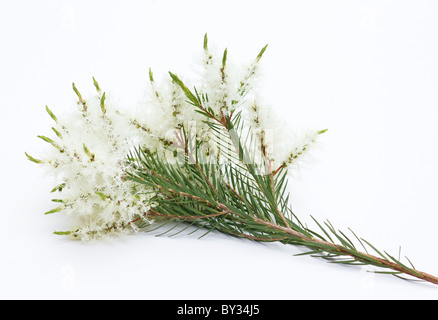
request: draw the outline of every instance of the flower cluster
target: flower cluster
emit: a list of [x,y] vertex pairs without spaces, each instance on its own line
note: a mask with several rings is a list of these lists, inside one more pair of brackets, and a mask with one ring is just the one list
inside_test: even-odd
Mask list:
[[[270,109],[259,103],[252,89],[259,70],[259,62],[266,49],[266,45],[251,63],[241,69],[229,67],[227,48],[219,58],[210,50],[205,35],[200,77],[191,82],[196,96],[184,84],[176,75],[172,73],[159,85],[149,69],[150,85],[148,89],[148,99],[135,110],[118,110],[93,78],[98,95],[85,100],[73,83],[73,88],[78,97],[77,108],[59,118],[46,106],[47,111],[55,123],[53,127],[54,137],[38,136],[53,146],[52,151],[40,160],[26,154],[31,161],[46,165],[55,175],[59,182],[52,192],[62,192],[62,198],[53,200],[60,205],[47,213],[62,212],[74,218],[74,229],[57,234],[68,234],[81,239],[92,239],[116,233],[131,233],[152,222],[147,214],[154,205],[154,198],[159,190],[139,190],[135,183],[124,178],[129,169],[128,154],[137,146],[141,146],[151,152],[170,159],[174,158],[178,148],[186,148],[191,145],[187,140],[193,140],[193,152],[203,152],[208,159],[220,161],[226,151],[217,139],[217,135],[205,119],[206,114],[215,119],[224,120],[227,116],[242,113],[246,122],[245,126],[255,138],[247,147],[269,161],[269,170],[273,172],[294,163],[311,146],[322,131],[313,131],[288,149],[281,147],[282,154],[275,155],[275,146],[288,138],[277,139],[279,128],[274,126]],[[192,96],[189,100],[202,102],[202,111],[186,99]]]
[[52,129],[55,137],[37,136],[54,147],[40,159],[36,159],[28,155],[29,160],[45,165],[57,180],[57,185],[52,189],[52,193],[60,193],[60,196],[52,200],[59,205],[45,214],[60,212],[72,217],[74,227],[70,230],[56,233],[61,234],[69,234],[73,237],[88,240],[120,232],[127,233],[135,231],[141,223],[148,223],[146,214],[153,204],[150,200],[154,196],[152,192],[139,191],[133,183],[125,179],[125,173],[129,168],[126,160],[126,156],[133,146],[142,142],[144,135],[137,127],[131,118],[114,107],[106,94],[101,92],[100,88],[95,80],[97,95],[85,100],[73,84],[74,89],[79,99],[77,106],[65,115],[57,116],[46,106],[46,110],[55,123]]

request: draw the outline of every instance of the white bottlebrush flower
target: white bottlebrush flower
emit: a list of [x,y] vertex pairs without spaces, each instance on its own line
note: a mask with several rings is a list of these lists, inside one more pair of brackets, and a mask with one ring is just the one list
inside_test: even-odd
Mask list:
[[316,143],[319,135],[327,131],[328,130],[306,130],[299,133],[288,132],[287,138],[281,138],[277,137],[275,147],[275,162],[274,168],[288,168],[290,173],[294,171],[290,169],[296,169],[299,165],[300,161],[302,161]]
[[216,115],[228,112],[233,112],[248,101],[250,101],[251,91],[258,77],[259,71],[259,61],[265,50],[266,45],[261,51],[254,61],[248,65],[237,68],[228,58],[228,51],[226,48],[222,54],[218,54],[207,47],[207,39],[205,36],[204,41],[204,53],[201,60],[200,79],[196,85],[199,91],[207,95],[209,101],[205,101],[206,106],[212,109]]
[[59,212],[72,217],[74,228],[70,231],[63,232],[82,239],[89,239],[102,237],[108,234],[121,233],[127,233],[135,231],[141,223],[148,222],[146,214],[152,205],[151,200],[153,193],[148,193],[143,189],[138,191],[132,181],[125,180],[125,175],[128,168],[125,159],[132,147],[144,143],[144,135],[141,129],[134,125],[132,118],[114,108],[111,102],[95,83],[99,94],[85,101],[74,86],[79,98],[78,107],[63,115],[57,117],[46,107],[49,114],[55,122],[53,129],[56,136],[52,138],[39,136],[53,146],[43,160],[29,159],[46,165],[55,176],[58,184],[51,192],[61,192],[60,199],[54,199],[61,205],[47,213]]

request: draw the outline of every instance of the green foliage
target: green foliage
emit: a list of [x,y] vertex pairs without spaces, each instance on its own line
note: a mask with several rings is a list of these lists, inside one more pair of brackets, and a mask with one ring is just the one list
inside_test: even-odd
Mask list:
[[[287,168],[283,167],[274,170],[269,159],[262,154],[262,161],[256,161],[256,157],[249,147],[255,136],[246,129],[240,112],[226,112],[217,116],[202,104],[208,99],[208,92],[200,93],[196,89],[192,92],[179,77],[170,72],[171,78],[180,88],[187,98],[187,102],[195,107],[199,113],[205,116],[205,121],[214,134],[213,139],[222,149],[227,150],[225,162],[210,161],[200,142],[194,147],[184,138],[185,145],[168,145],[169,149],[177,157],[177,161],[170,163],[162,155],[150,152],[147,148],[139,147],[128,157],[132,166],[127,178],[139,184],[157,191],[154,201],[157,205],[146,215],[162,218],[166,221],[176,221],[178,226],[182,223],[205,230],[201,237],[215,229],[232,236],[267,242],[278,241],[285,244],[291,244],[307,247],[307,251],[297,255],[309,255],[324,259],[331,263],[350,265],[370,265],[389,270],[376,272],[394,275],[398,277],[402,274],[437,283],[437,279],[432,276],[416,271],[408,258],[411,268],[386,252],[378,250],[369,242],[359,237],[351,230],[351,236],[337,229],[328,221],[322,223],[311,217],[318,228],[314,230],[302,223],[290,208],[287,186]],[[222,61],[222,72],[224,72],[227,58],[227,50],[225,50]],[[266,49],[266,45],[257,56],[257,63]],[[207,35],[204,37],[204,49],[207,50]],[[181,130],[181,136],[187,137],[184,126]],[[368,249],[374,251],[378,256],[369,255]],[[174,226],[161,234],[167,234],[176,227]],[[358,250],[358,244],[364,249],[365,253]],[[242,81],[241,87],[242,93],[245,85]],[[322,134],[328,130],[322,130],[317,133]],[[185,228],[172,235],[183,232]]]

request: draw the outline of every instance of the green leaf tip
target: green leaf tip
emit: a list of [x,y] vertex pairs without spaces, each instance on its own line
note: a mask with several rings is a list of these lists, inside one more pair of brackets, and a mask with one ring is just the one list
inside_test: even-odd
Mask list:
[[222,62],[222,68],[224,69],[226,65],[227,55],[227,47],[224,51]]
[[70,231],[54,231],[53,234],[60,235],[71,235],[72,232]]
[[102,200],[106,200],[106,199],[110,198],[110,197],[100,192],[97,192],[96,190],[95,194],[99,196]]
[[84,143],[83,145],[83,149],[85,153],[90,159],[90,161],[94,161],[95,159],[95,154],[90,152],[86,145]]
[[50,143],[51,144],[55,143],[53,140],[45,136],[39,135],[37,137],[45,141],[46,142]]
[[53,188],[50,192],[52,193],[57,191],[62,192],[63,188],[67,185],[64,183],[62,183],[58,185]]
[[101,87],[100,89],[98,82],[94,79],[96,78],[92,77],[94,85],[98,93],[102,92],[101,91]]
[[208,40],[207,33],[205,33],[204,38],[203,46],[204,50],[206,50],[207,52],[208,48]]
[[56,128],[52,127],[52,129],[58,137],[62,139],[62,135]]
[[106,113],[105,102],[106,97],[106,93],[104,92],[102,95],[101,100],[100,98],[100,103],[101,109],[103,113]]
[[199,100],[198,99],[185,85],[179,78],[176,74],[174,74],[171,72],[169,72],[170,75],[172,79],[184,92],[186,96],[194,105],[199,106],[200,104]]
[[54,213],[62,211],[64,208],[64,206],[60,206],[56,208],[55,208],[44,213],[45,215]]
[[35,163],[39,164],[43,163],[41,160],[34,158],[27,153],[25,152],[26,157],[27,155],[28,160],[29,160]]
[[76,87],[74,83],[72,83],[72,86],[74,91],[78,97],[79,98],[79,102],[82,103],[83,101],[82,97],[80,93]]
[[53,140],[45,136],[39,135],[37,137],[50,144],[57,149],[62,153],[64,152],[63,148],[62,148]]
[[328,131],[328,129],[324,129],[319,131],[318,132],[319,135],[324,133]]
[[262,57],[267,48],[268,44],[266,44],[261,50],[257,57],[257,61],[259,61]]
[[57,122],[57,118],[53,113],[48,107],[46,104],[46,110],[50,117],[56,122]]
[[177,75],[169,71],[169,74],[174,82],[178,84],[182,83],[182,82]]
[[153,73],[150,67],[149,70],[149,79],[151,83],[154,82]]

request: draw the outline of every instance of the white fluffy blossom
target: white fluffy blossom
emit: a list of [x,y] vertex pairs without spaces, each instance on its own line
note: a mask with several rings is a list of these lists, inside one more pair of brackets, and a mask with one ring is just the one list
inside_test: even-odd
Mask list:
[[150,200],[153,194],[137,189],[134,183],[125,179],[127,167],[126,157],[132,147],[143,142],[144,135],[127,115],[114,108],[110,100],[103,93],[84,101],[77,91],[79,98],[78,107],[63,115],[57,117],[47,108],[48,112],[55,122],[53,129],[56,135],[52,138],[38,136],[54,147],[40,160],[32,159],[46,165],[58,181],[57,186],[51,191],[55,194],[60,191],[59,199],[53,199],[60,205],[47,213],[59,212],[71,217],[74,226],[71,231],[61,232],[70,234],[74,237],[85,239],[99,238],[108,234],[134,232],[141,223],[148,223],[146,214],[152,205]]

